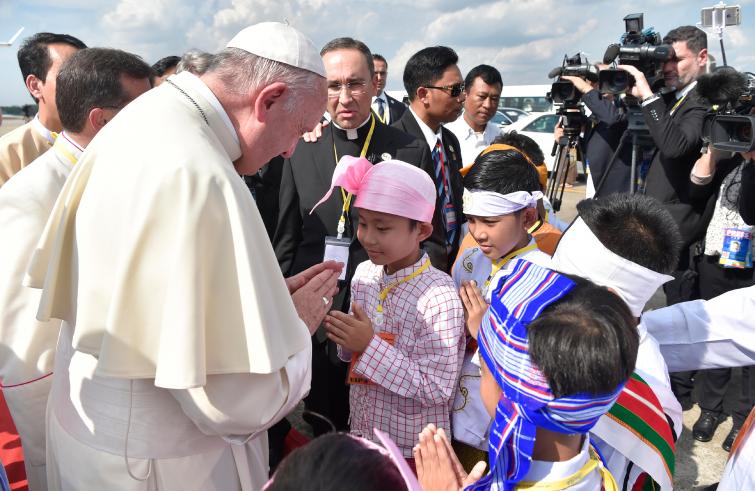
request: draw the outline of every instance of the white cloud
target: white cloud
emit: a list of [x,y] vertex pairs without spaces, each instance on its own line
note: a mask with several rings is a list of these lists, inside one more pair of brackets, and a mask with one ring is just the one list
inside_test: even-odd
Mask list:
[[[15,32],[15,24],[26,26],[25,36],[38,31],[70,32],[92,46],[111,46],[135,52],[151,62],[170,54],[179,54],[191,48],[215,51],[222,47],[240,28],[264,20],[286,20],[309,36],[318,47],[335,37],[354,36],[388,58],[390,67],[389,88],[400,88],[404,63],[413,53],[428,45],[443,44],[458,50],[462,73],[481,63],[491,64],[502,70],[506,83],[548,83],[546,73],[560,62],[565,53],[587,52],[591,61],[600,61],[607,45],[617,41],[624,28],[622,18],[628,13],[645,12],[645,27],[654,26],[662,35],[675,26],[699,22],[699,9],[714,4],[714,0],[482,0],[472,3],[467,0],[385,0],[378,2],[346,0],[104,0],[97,2],[82,0],[37,0],[29,2],[0,2],[0,13],[9,31]],[[750,47],[755,34],[755,0],[741,0],[743,24],[740,28],[727,29],[725,39],[728,60],[739,68],[755,69]],[[0,105],[28,101],[15,60],[15,49],[0,49]],[[720,48],[715,37],[709,37],[710,51],[720,59]]]

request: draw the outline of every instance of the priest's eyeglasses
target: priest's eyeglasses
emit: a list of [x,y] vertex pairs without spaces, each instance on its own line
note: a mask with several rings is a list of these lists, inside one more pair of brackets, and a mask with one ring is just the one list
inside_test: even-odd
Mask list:
[[463,91],[465,90],[465,86],[464,82],[460,82],[452,85],[442,86],[434,86],[426,85],[423,87],[430,89],[436,89],[446,91],[448,91],[451,97],[456,97],[460,96]]
[[336,82],[331,83],[327,85],[328,98],[334,99],[340,97],[341,92],[345,89],[347,93],[352,96],[358,96],[366,93],[366,89],[367,83],[364,81],[351,81],[343,84]]

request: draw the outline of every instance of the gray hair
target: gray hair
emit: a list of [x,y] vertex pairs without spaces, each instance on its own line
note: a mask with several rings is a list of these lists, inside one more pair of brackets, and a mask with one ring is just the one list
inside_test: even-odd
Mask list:
[[226,48],[214,55],[206,73],[214,73],[222,82],[228,92],[242,96],[262,87],[278,82],[285,82],[291,90],[292,96],[286,104],[286,111],[293,112],[300,103],[308,98],[319,96],[317,88],[321,86],[324,94],[324,78],[313,72],[255,55],[237,48]]
[[176,73],[187,71],[197,76],[203,74],[209,66],[213,58],[213,54],[198,50],[190,50],[184,53],[177,65]]

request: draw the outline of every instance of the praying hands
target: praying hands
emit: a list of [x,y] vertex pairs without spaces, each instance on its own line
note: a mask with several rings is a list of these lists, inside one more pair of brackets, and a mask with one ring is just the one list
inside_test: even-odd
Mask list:
[[362,308],[356,302],[352,302],[352,309],[353,315],[348,314],[338,311],[331,311],[325,318],[324,324],[326,329],[328,338],[343,347],[355,353],[360,353],[364,351],[372,339],[374,335],[372,324],[369,318]]
[[478,462],[469,474],[467,474],[455,453],[445,432],[442,428],[438,429],[433,424],[429,424],[419,435],[419,442],[413,449],[418,479],[423,491],[458,491],[478,481],[483,475],[487,464],[483,461]]
[[459,292],[464,307],[467,330],[474,339],[477,339],[480,324],[486,311],[489,307],[475,281],[468,282],[463,282]]

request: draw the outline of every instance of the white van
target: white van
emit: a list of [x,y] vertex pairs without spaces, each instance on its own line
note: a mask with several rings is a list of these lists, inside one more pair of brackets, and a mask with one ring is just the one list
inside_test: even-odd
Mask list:
[[551,84],[545,85],[503,85],[501,96],[499,103],[500,108],[508,107],[521,109],[530,113],[549,112],[553,112],[553,104],[546,98],[546,94],[551,90]]

